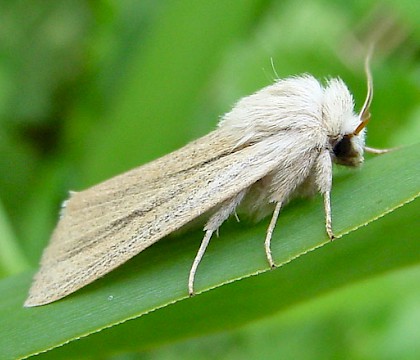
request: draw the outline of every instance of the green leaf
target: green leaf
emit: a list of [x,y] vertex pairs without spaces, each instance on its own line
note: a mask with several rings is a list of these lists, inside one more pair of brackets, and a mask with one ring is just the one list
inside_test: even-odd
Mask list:
[[16,238],[5,212],[2,202],[0,202],[0,277],[7,275],[15,274],[20,272],[28,268],[28,263],[24,255],[21,250],[17,244]]
[[390,227],[383,237],[375,236],[376,232],[369,234],[369,229],[375,229],[375,223],[358,231],[353,231],[414,200],[420,193],[420,170],[418,164],[419,144],[368,160],[361,171],[340,170],[335,178],[333,193],[333,223],[335,232],[339,237],[351,232],[351,235],[331,243],[325,238],[322,202],[319,197],[314,200],[296,202],[284,210],[280,217],[273,239],[273,254],[277,263],[286,265],[269,272],[263,248],[263,243],[267,220],[255,225],[230,222],[222,227],[220,238],[214,238],[199,268],[195,289],[203,293],[191,299],[187,299],[187,279],[190,266],[202,237],[201,231],[166,239],[146,250],[110,274],[70,296],[47,306],[32,308],[22,308],[31,279],[31,273],[8,278],[0,282],[0,317],[2,321],[0,332],[0,358],[9,359],[28,356],[72,342],[42,356],[55,358],[74,356],[82,351],[85,356],[132,349],[140,350],[180,338],[238,326],[252,320],[283,309],[343,285],[387,271],[418,263],[420,259],[420,245],[418,241],[418,219],[413,207],[419,208],[419,201],[408,205],[411,215],[398,218],[392,213],[393,222],[377,221]]

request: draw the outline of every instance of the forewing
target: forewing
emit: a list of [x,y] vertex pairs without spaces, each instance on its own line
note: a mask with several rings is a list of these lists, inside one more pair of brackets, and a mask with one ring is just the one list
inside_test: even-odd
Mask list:
[[235,143],[220,130],[216,130],[208,135],[168,155],[84,191],[74,194],[67,202],[61,218],[52,236],[51,242],[45,251],[41,263],[41,267],[35,278],[25,305],[30,306],[45,304],[59,299],[75,291],[109,272],[160,239],[256,182],[280,164],[293,151],[293,141],[269,138],[235,150]]

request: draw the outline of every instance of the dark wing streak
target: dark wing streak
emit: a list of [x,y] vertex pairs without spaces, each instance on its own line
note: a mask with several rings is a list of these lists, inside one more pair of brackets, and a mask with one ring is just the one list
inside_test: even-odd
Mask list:
[[[109,224],[118,219],[122,219],[134,211],[147,211],[160,203],[155,197],[160,197],[169,190],[173,196],[190,182],[190,174],[203,165],[216,161],[221,157],[231,154],[234,142],[220,133],[219,147],[213,153],[208,147],[209,142],[216,142],[216,131],[209,135],[193,142],[181,149],[164,157],[165,161],[161,158],[140,167],[132,170],[122,176],[116,176],[120,179],[116,183],[114,178],[79,193],[74,193],[66,203],[57,230],[66,224],[67,232],[85,233],[94,232],[98,224]],[[112,184],[117,183],[118,189]]]
[[113,235],[124,229],[128,223],[137,219],[144,221],[150,217],[152,222],[160,206],[177,198],[178,194],[188,187],[193,179],[188,179],[190,180],[179,183],[176,188],[167,188],[162,191],[152,193],[147,198],[147,194],[139,194],[139,197],[134,197],[132,202],[138,204],[129,207],[129,211],[118,211],[114,209],[110,203],[105,203],[103,211],[110,213],[106,222],[104,219],[105,215],[97,217],[87,214],[90,219],[83,224],[78,225],[71,221],[72,218],[70,213],[60,221],[53,235],[51,243],[45,252],[46,257],[51,253],[50,259],[59,262],[64,260],[79,253],[88,251],[102,243],[104,239]]
[[203,163],[212,159],[216,159],[233,151],[236,141],[218,129],[188,144],[182,148],[160,158],[105,181],[86,190],[82,191],[80,196],[77,192],[72,196],[66,207],[72,206],[73,210],[79,209],[86,212],[90,207],[101,206],[105,203],[110,202],[117,204],[121,202],[128,196],[133,195],[150,190],[154,191],[162,185],[162,179],[166,179],[181,172],[198,166]]

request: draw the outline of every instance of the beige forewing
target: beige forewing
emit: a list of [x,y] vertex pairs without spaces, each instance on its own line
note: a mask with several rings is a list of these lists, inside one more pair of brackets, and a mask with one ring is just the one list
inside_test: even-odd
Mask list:
[[275,145],[271,137],[256,143],[235,150],[235,140],[230,140],[221,130],[217,130],[193,142],[181,149],[154,161],[111,179],[84,191],[73,194],[67,202],[61,218],[43,255],[40,269],[36,276],[25,305],[32,306],[48,303],[66,296],[109,272],[163,237],[176,230],[262,178],[282,162],[282,153],[290,157],[291,150],[289,141],[280,141]]

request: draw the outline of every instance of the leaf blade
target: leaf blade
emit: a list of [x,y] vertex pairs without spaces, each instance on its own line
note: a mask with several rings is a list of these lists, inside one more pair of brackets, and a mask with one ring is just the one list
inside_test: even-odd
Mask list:
[[[228,224],[223,231],[220,239],[214,239],[199,270],[196,289],[211,289],[237,279],[244,279],[229,286],[206,292],[192,300],[179,301],[186,298],[186,286],[189,267],[201,238],[201,232],[195,232],[186,236],[165,240],[155,245],[104,278],[61,301],[40,308],[22,309],[22,305],[30,280],[30,273],[0,281],[0,292],[4,295],[0,300],[0,316],[4,325],[0,333],[0,349],[4,358],[26,356],[53,348],[68,342],[151,312],[156,314],[172,303],[185,304],[177,305],[185,312],[196,302],[205,304],[199,306],[196,315],[212,304],[212,294],[222,288],[228,289],[241,287],[241,283],[252,283],[254,288],[263,292],[279,282],[278,275],[286,285],[287,277],[293,274],[294,263],[303,261],[300,256],[328,242],[324,233],[322,206],[319,198],[314,201],[300,202],[284,211],[273,240],[273,252],[278,262],[290,262],[278,271],[268,272],[261,239],[267,224],[267,220],[255,226]],[[359,228],[419,196],[420,176],[417,164],[420,143],[368,161],[361,172],[340,174],[334,188],[334,218],[337,234],[343,234]],[[327,252],[326,259],[333,263],[328,245],[306,255],[315,260],[320,251]],[[412,251],[406,255],[406,261],[419,262],[418,252]],[[357,203],[363,205],[362,211],[358,212],[348,210]],[[366,264],[365,257],[355,253],[352,259],[357,260],[359,255],[361,264]],[[341,275],[339,271],[330,276],[331,285]],[[299,294],[299,288],[291,287],[286,293]],[[175,311],[174,316],[181,321],[185,313]],[[346,242],[338,240],[332,247],[344,246]],[[151,346],[156,340],[151,339],[144,346]],[[311,271],[305,266],[306,276],[311,276]],[[11,344],[23,343],[18,349]],[[62,323],[61,327],[57,330],[57,322]],[[241,318],[240,313],[231,315]],[[251,276],[264,271],[260,276]],[[413,248],[417,246],[413,239]],[[400,181],[403,174],[405,181]],[[394,266],[402,266],[397,262]],[[393,183],[392,189],[387,188]],[[323,286],[328,286],[327,280]],[[150,315],[141,318],[148,319]]]

